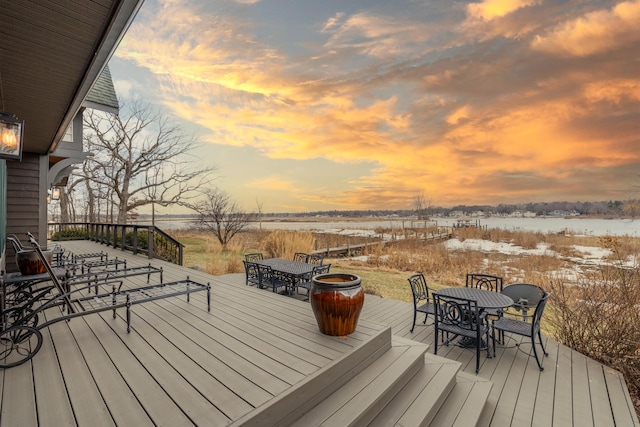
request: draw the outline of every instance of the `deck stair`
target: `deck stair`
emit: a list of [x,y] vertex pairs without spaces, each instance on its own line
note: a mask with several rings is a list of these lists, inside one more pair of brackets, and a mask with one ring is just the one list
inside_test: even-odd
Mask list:
[[357,352],[359,356],[349,356],[349,360],[340,361],[307,381],[289,394],[275,402],[270,401],[233,425],[242,425],[345,426],[471,426],[477,425],[493,384],[489,381],[460,371],[461,363],[436,356],[428,352],[428,345],[391,335],[389,330],[380,335],[374,348]]

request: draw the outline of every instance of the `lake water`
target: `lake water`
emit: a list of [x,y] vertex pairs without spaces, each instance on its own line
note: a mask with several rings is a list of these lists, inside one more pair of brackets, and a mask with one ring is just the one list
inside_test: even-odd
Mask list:
[[[565,231],[574,234],[579,234],[599,236],[604,235],[627,235],[640,238],[640,220],[618,219],[565,218],[503,218],[493,217],[472,220],[472,223],[491,228],[499,228],[509,230],[518,230],[538,232],[560,232]],[[423,226],[425,221],[417,221],[410,219],[393,219],[366,221],[342,221],[324,222],[302,221],[288,222],[284,221],[274,222],[262,222],[261,227],[268,230],[282,229],[289,230],[303,230],[321,232],[339,232],[345,234],[368,234],[379,228],[387,228],[400,229],[404,227]],[[156,220],[156,226],[166,230],[186,228],[195,223],[187,221],[168,221]],[[439,226],[453,226],[459,220],[452,218],[438,218],[434,221]],[[260,225],[255,223],[252,227],[257,229]]]

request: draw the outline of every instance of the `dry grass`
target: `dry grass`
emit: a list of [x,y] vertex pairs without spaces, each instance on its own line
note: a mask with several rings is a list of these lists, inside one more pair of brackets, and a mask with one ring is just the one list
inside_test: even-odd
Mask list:
[[296,231],[276,230],[266,236],[261,242],[260,247],[267,257],[275,257],[289,259],[293,259],[294,254],[297,252],[309,253],[313,250],[315,243],[314,235],[310,232],[302,231]]

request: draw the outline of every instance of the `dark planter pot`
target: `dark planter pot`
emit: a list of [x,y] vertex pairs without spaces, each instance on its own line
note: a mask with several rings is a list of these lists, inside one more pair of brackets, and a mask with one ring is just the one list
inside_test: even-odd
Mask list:
[[[16,253],[16,263],[22,275],[32,275],[46,273],[46,268],[34,250],[21,250]],[[52,260],[53,251],[49,250],[43,250],[43,254],[45,255],[45,259],[51,264]]]
[[318,324],[320,331],[324,334],[335,336],[345,336],[354,332],[364,303],[364,292],[361,286],[361,278],[356,275],[345,273],[326,273],[313,277],[309,297],[311,306]]

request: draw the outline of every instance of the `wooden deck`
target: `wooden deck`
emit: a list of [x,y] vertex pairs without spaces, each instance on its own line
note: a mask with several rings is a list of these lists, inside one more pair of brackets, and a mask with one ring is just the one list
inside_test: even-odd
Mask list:
[[[192,294],[190,303],[179,297],[133,306],[131,334],[127,334],[123,311],[113,320],[109,312],[92,314],[67,322],[59,322],[42,331],[45,339],[41,350],[30,362],[0,372],[0,426],[63,425],[93,426],[110,425],[287,425],[299,416],[316,417],[311,407],[364,369],[358,362],[388,351],[391,332],[402,342],[393,346],[397,353],[420,353],[406,344],[408,339],[431,345],[433,340],[432,326],[417,326],[412,335],[409,331],[412,314],[412,304],[367,295],[357,331],[346,338],[320,335],[308,303],[244,285],[244,274],[213,276],[153,259],[150,264],[164,268],[164,282],[187,278],[212,285],[211,313],[206,312],[205,292]],[[512,347],[499,350],[496,358],[483,360],[478,378],[474,373],[473,352],[455,347],[442,347],[439,356],[461,363],[464,372],[457,375],[472,388],[476,378],[492,382],[486,405],[482,406],[479,425],[594,426],[640,426],[621,375],[549,339],[549,357],[544,360],[545,372],[539,372],[534,359]],[[150,260],[89,242],[75,241],[62,244],[73,253],[108,252],[110,257],[126,258],[128,267],[147,265]],[[146,284],[145,275],[129,279],[131,287]],[[296,412],[281,419],[284,410],[293,406]]]

